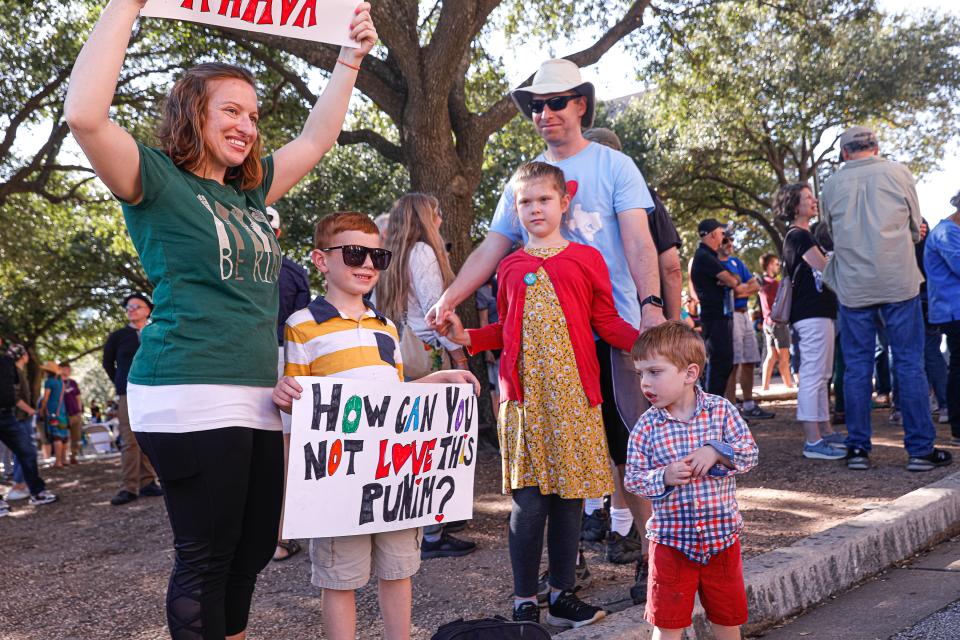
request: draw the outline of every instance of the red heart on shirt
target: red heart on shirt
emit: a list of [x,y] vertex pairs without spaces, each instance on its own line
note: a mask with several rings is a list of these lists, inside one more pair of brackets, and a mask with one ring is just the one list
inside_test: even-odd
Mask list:
[[439,523],[440,521],[441,523],[444,518],[444,514],[440,514],[435,516],[435,520]]
[[575,196],[578,190],[578,185],[577,181],[573,180],[569,180],[566,182],[567,194],[571,199]]

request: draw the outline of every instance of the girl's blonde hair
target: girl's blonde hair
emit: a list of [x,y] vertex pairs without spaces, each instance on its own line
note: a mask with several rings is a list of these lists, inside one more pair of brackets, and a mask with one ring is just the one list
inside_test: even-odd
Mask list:
[[377,309],[385,316],[399,323],[404,320],[411,279],[409,264],[410,253],[417,242],[424,242],[432,249],[440,266],[444,287],[448,287],[455,278],[442,239],[435,223],[435,216],[439,215],[439,201],[432,195],[420,193],[410,193],[396,200],[389,213],[389,232],[386,245],[393,255],[391,268],[382,273],[376,289]]

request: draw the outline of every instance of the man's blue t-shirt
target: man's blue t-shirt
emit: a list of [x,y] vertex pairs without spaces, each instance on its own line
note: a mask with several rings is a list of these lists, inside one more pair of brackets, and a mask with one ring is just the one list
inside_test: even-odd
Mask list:
[[[731,256],[725,260],[721,260],[721,263],[731,272],[740,278],[741,283],[747,282],[754,277],[744,263],[735,256]],[[748,298],[736,297],[734,301],[734,308],[737,310],[746,308],[748,303]]]
[[[572,157],[553,163],[542,154],[535,159],[557,166],[564,172],[571,201],[570,208],[561,226],[562,233],[567,239],[594,247],[602,254],[609,270],[616,308],[623,319],[639,328],[640,310],[637,290],[626,259],[621,236],[618,216],[624,212],[635,209],[652,211],[654,204],[644,178],[635,164],[627,155],[605,146],[590,142],[587,147]],[[508,185],[501,197],[489,229],[514,241],[526,243],[527,235],[517,217],[512,188]]]

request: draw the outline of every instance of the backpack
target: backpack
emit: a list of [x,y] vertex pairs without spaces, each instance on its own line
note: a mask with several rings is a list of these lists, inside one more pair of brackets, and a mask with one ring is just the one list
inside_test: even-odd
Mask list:
[[539,624],[532,622],[511,622],[499,616],[468,621],[460,619],[441,626],[430,640],[550,640],[551,636],[547,630]]
[[[796,278],[797,274],[802,263],[802,257],[799,258],[792,275],[788,274],[783,275],[782,279],[779,285],[769,316],[770,320],[775,323],[789,323],[791,314],[793,291],[793,282]],[[786,235],[783,242],[786,243]]]

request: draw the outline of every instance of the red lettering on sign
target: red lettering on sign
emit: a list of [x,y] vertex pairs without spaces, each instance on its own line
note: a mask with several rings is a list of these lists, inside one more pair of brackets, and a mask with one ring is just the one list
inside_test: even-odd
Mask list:
[[316,0],[305,0],[302,8],[297,18],[294,23],[294,26],[304,27],[304,19],[307,12],[310,12],[309,24],[307,26],[311,27],[316,25]]
[[253,22],[255,17],[257,8],[261,2],[264,3],[264,10],[257,24],[273,24],[272,17],[272,0],[249,0],[247,7],[241,19],[248,22]]
[[375,475],[375,479],[379,480],[386,477],[389,473],[390,469],[390,462],[385,460],[388,442],[387,440],[380,440],[379,457]]
[[[427,455],[434,449],[438,439],[431,439],[433,440],[422,442],[419,455],[415,456],[413,464],[413,471],[414,475],[420,474],[421,470],[425,471],[429,471],[429,464],[432,460],[432,456]],[[425,462],[428,463],[427,467],[425,469],[424,466]]]
[[281,0],[281,19],[280,21],[281,25],[286,25],[289,18],[298,1],[299,0]]
[[240,16],[240,12],[242,0],[221,0],[220,8],[218,12],[221,15],[226,15],[228,6],[232,5],[230,17],[236,18]]
[[[181,7],[189,10],[193,10],[193,0],[183,0]],[[209,12],[209,0],[202,0],[200,11],[203,12]]]

